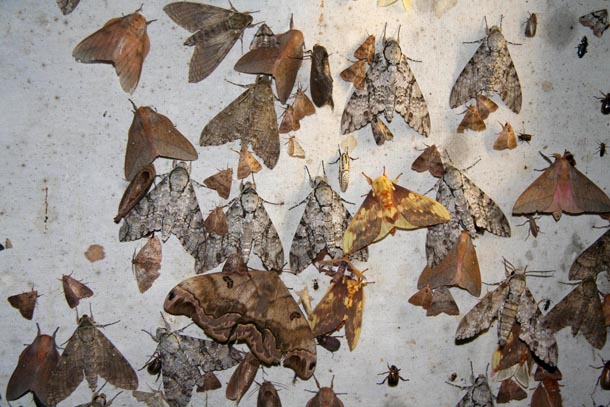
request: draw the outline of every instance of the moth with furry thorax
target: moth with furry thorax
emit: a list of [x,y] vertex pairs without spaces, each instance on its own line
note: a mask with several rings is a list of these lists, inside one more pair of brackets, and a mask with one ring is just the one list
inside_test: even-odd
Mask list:
[[414,229],[433,225],[449,221],[450,215],[446,208],[435,200],[402,187],[396,184],[399,176],[392,180],[387,177],[384,167],[384,174],[374,180],[363,174],[372,188],[347,228],[343,238],[343,252],[347,255],[355,252],[372,243],[379,241],[389,233],[394,234],[396,229]]

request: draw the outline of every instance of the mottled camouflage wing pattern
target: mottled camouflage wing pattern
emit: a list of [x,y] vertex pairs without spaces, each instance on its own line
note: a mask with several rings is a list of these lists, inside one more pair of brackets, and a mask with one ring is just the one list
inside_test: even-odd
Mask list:
[[529,289],[525,288],[524,292],[520,296],[516,318],[521,325],[521,329],[519,338],[525,342],[533,353],[539,358],[551,366],[556,366],[557,363],[558,351],[556,340],[552,332],[542,324],[542,314],[534,298]]
[[579,21],[583,26],[588,27],[593,31],[594,35],[601,38],[606,29],[610,26],[608,22],[608,9],[602,9],[582,16],[579,19]]
[[484,375],[479,375],[475,380],[472,386],[468,387],[468,391],[460,401],[456,405],[456,407],[494,407],[494,397],[489,386],[487,379]]
[[486,294],[468,313],[464,315],[457,328],[455,337],[457,341],[464,340],[472,337],[489,328],[494,319],[496,319],[508,293],[509,282],[505,281],[495,290]]
[[429,267],[436,267],[458,242],[460,234],[459,218],[456,211],[456,200],[449,187],[442,178],[437,183],[437,191],[436,200],[448,210],[451,216],[448,222],[435,225],[428,228],[426,240],[426,249],[427,263]]
[[70,14],[77,6],[79,4],[80,0],[56,0],[56,2],[62,13],[64,15]]
[[84,378],[84,366],[85,362],[83,356],[82,343],[76,331],[68,341],[61,356],[58,364],[55,370],[51,374],[48,389],[48,400],[49,404],[54,405],[60,402],[69,396],[77,388]]
[[570,269],[569,276],[569,280],[578,280],[590,277],[594,278],[601,272],[610,273],[610,229],[578,256],[575,260]]

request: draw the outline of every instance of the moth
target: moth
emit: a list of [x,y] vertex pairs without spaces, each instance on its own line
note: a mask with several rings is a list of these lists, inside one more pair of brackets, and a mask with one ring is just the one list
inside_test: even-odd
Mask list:
[[143,403],[149,407],[165,407],[166,404],[164,394],[160,391],[145,392],[134,390],[132,394],[135,399]]
[[428,310],[433,299],[433,295],[432,288],[428,285],[424,285],[414,294],[408,299],[408,302],[416,306],[420,306],[426,310]]
[[532,395],[530,405],[532,407],[562,407],[562,401],[560,392],[560,388],[557,380],[551,379],[545,379],[541,382],[540,382]]
[[214,233],[220,236],[225,236],[228,232],[228,225],[226,217],[222,208],[222,207],[218,206],[212,210],[208,216],[204,221],[204,225],[206,230]]
[[553,154],[555,160],[518,198],[513,207],[513,216],[540,213],[551,213],[556,221],[560,219],[562,212],[570,214],[591,213],[603,213],[610,212],[610,199],[606,194],[575,167],[572,154],[567,151],[563,155]]
[[341,345],[340,341],[336,337],[329,335],[322,335],[315,338],[318,344],[327,350],[331,352],[335,352],[339,350]]
[[71,13],[77,6],[79,4],[80,0],[56,0],[57,5],[62,13],[63,15],[67,15]]
[[448,315],[459,315],[459,309],[448,287],[442,286],[435,289],[432,294],[432,299],[429,308],[427,309],[426,316],[435,316],[441,313],[445,313]]
[[320,108],[328,104],[334,110],[334,102],[332,97],[333,81],[329,63],[329,56],[326,48],[320,45],[316,44],[313,48],[311,56],[310,85],[310,89],[313,102],[316,106]]
[[402,187],[396,184],[398,177],[392,181],[386,176],[384,167],[384,174],[374,180],[363,174],[372,188],[347,228],[343,238],[343,253],[348,255],[384,238],[389,233],[394,233],[396,229],[415,229],[449,221],[450,215],[446,208],[435,200]]
[[498,105],[490,99],[483,95],[477,95],[476,100],[477,110],[480,116],[483,120],[487,119],[490,114],[498,109]]
[[60,358],[55,341],[56,330],[52,336],[41,334],[39,327],[37,323],[37,334],[33,342],[22,351],[19,357],[18,362],[8,382],[6,390],[6,397],[7,401],[11,401],[19,399],[29,392],[33,394],[34,400],[36,405],[47,405],[48,391],[48,381]]
[[377,374],[380,375],[386,375],[382,382],[376,384],[383,385],[387,381],[389,387],[395,387],[399,384],[399,380],[406,381],[410,381],[404,378],[400,375],[400,369],[393,365],[388,365],[388,371]]
[[245,356],[233,373],[226,388],[226,397],[227,399],[239,402],[243,396],[245,394],[252,384],[260,366],[260,360],[251,352],[247,352]]
[[464,117],[458,126],[456,132],[459,133],[463,133],[467,129],[475,131],[482,131],[486,129],[486,126],[482,118],[474,104],[470,104],[472,105],[467,106]]
[[134,104],[134,117],[128,133],[128,140],[126,149],[124,170],[125,178],[129,181],[133,180],[137,173],[158,157],[163,157],[187,161],[197,160],[198,155],[195,149],[188,139],[177,130],[168,117],[156,112],[148,106],[143,106],[136,108]]
[[295,118],[298,122],[307,116],[313,115],[315,112],[315,108],[312,102],[305,93],[305,92],[299,84],[296,94],[293,106]]
[[49,380],[48,397],[49,404],[57,404],[66,398],[77,388],[84,378],[86,378],[90,389],[95,392],[98,375],[111,384],[129,390],[137,390],[138,380],[136,373],[128,362],[119,351],[96,326],[94,320],[87,315],[83,315],[79,320],[77,328],[67,343],[56,367],[52,372]]
[[594,367],[602,370],[598,379],[598,382],[600,386],[603,390],[610,390],[610,361],[606,361],[602,359],[602,361],[603,365],[599,367]]
[[257,400],[257,407],[281,407],[281,402],[277,391],[272,383],[268,381],[264,381],[259,388]]
[[494,290],[485,295],[462,319],[457,328],[455,338],[458,343],[465,341],[478,335],[489,328],[494,319],[498,319],[498,342],[502,347],[505,343],[515,320],[521,324],[519,338],[525,342],[533,353],[540,359],[552,367],[556,366],[557,360],[557,344],[553,333],[543,323],[542,314],[533,296],[527,287],[525,269],[517,269],[505,260],[506,279]]
[[608,9],[602,9],[587,14],[580,17],[579,21],[583,26],[591,28],[595,36],[601,38],[606,29],[610,26],[608,22]]
[[257,77],[256,83],[246,86],[247,90],[213,118],[204,128],[201,133],[200,140],[200,146],[212,146],[221,145],[241,138],[242,148],[247,148],[251,145],[253,150],[270,170],[274,168],[279,157],[280,147],[278,126],[277,125],[274,98],[271,88],[271,79],[265,75]]
[[284,111],[281,122],[278,129],[280,134],[284,134],[299,130],[300,128],[300,122],[295,118],[294,107],[290,104]]
[[610,230],[608,230],[582,253],[578,255],[571,267],[569,273],[569,280],[583,280],[589,278],[595,279],[599,273],[603,272],[610,273]]
[[[310,179],[310,184],[313,189],[306,199],[295,206],[301,205],[306,202],[306,206],[296,231],[293,237],[289,255],[291,272],[297,274],[313,263],[322,259],[327,255],[334,259],[343,258],[342,242],[343,236],[352,218],[351,214],[345,207],[342,199],[331,187],[325,177],[316,177],[315,182]],[[364,248],[352,254],[352,258],[362,261],[368,261],[368,250]]]
[[363,90],[365,86],[366,74],[366,60],[358,60],[351,65],[340,73],[340,76],[344,81],[352,83],[357,90]]
[[288,152],[289,156],[297,158],[305,158],[305,152],[302,147],[297,141],[295,136],[290,136],[288,140],[285,144],[289,145],[288,146]]
[[369,35],[365,40],[354,52],[353,56],[359,60],[365,60],[369,65],[373,64],[375,56],[375,35]]
[[142,168],[136,173],[126,189],[122,197],[119,205],[118,212],[114,219],[114,223],[119,223],[133,208],[138,203],[142,197],[146,195],[156,176],[156,171],[154,165],[151,163]]
[[508,403],[513,400],[521,400],[526,399],[528,395],[519,384],[510,378],[502,381],[496,397],[496,403],[501,404]]
[[412,164],[411,169],[418,172],[423,172],[428,171],[433,177],[439,178],[443,176],[445,170],[443,165],[441,156],[439,151],[435,144],[426,147],[423,151],[416,159]]
[[498,346],[492,357],[492,375],[496,381],[504,381],[509,379],[513,379],[523,387],[528,389],[531,370],[534,360],[527,344],[519,338],[521,331],[521,325],[515,321],[503,346]]
[[75,308],[79,303],[81,299],[86,298],[93,296],[93,291],[88,287],[84,284],[68,275],[62,275],[62,284],[66,300],[70,308]]
[[296,375],[305,380],[312,376],[316,366],[316,347],[311,329],[305,317],[277,273],[272,272],[248,269],[241,256],[233,255],[227,259],[222,272],[202,275],[185,280],[172,289],[167,296],[164,303],[164,310],[173,315],[184,315],[191,318],[211,338],[221,343],[244,341],[257,358],[265,364],[279,364],[282,359],[284,367],[294,370]]
[[191,2],[177,2],[166,5],[163,9],[168,16],[177,24],[194,34],[185,41],[184,45],[195,47],[189,66],[189,83],[199,82],[209,76],[222,61],[246,28],[250,27],[253,19],[249,13],[240,13],[231,6],[231,9],[225,9],[206,4],[202,4]]
[[38,296],[38,292],[32,289],[31,291],[18,294],[10,296],[7,299],[11,306],[19,310],[20,313],[25,319],[32,320]]
[[122,88],[127,93],[132,94],[138,85],[144,61],[150,49],[150,43],[147,33],[148,23],[138,8],[134,13],[107,21],[103,27],[83,40],[74,48],[72,55],[78,62],[89,63],[99,62],[110,63],[114,66]]
[[507,42],[503,35],[500,27],[493,26],[487,30],[487,36],[481,40],[481,44],[460,74],[453,87],[450,96],[450,105],[452,109],[465,103],[470,99],[480,95],[491,96],[495,91],[503,101],[514,113],[520,113],[522,102],[522,93],[518,75],[508,49]]
[[525,222],[519,225],[519,226],[528,225],[528,234],[526,238],[526,240],[531,235],[535,238],[537,237],[540,232],[540,227],[537,225],[536,220],[541,218],[540,217],[532,216],[527,216],[528,220]]
[[546,379],[550,379],[558,381],[562,380],[562,373],[558,368],[550,369],[545,368],[544,366],[538,365],[534,374],[534,380],[538,381],[542,381]]
[[262,170],[262,166],[256,159],[246,148],[242,148],[239,153],[239,158],[237,172],[237,179],[240,180],[246,178],[251,174],[257,173]]
[[604,94],[602,91],[601,93],[603,97],[596,97],[597,99],[601,101],[601,113],[606,115],[610,114],[610,93]]
[[157,344],[154,355],[158,355],[165,398],[170,407],[186,407],[190,401],[193,387],[204,388],[204,372],[218,371],[228,369],[238,364],[244,357],[243,352],[218,343],[181,334],[182,330],[172,331],[168,323],[164,321],[164,327],[157,328],[155,335],[149,334]]
[[204,185],[209,188],[215,190],[221,198],[226,199],[230,196],[230,191],[231,191],[233,171],[231,167],[226,169],[219,172],[203,180]]
[[134,208],[124,219],[119,232],[119,240],[123,242],[139,239],[154,232],[160,232],[161,240],[165,242],[172,234],[176,236],[186,251],[195,257],[200,246],[204,246],[206,238],[203,219],[187,167],[186,163],[180,161],[172,171],[163,178]]
[[466,394],[462,398],[456,405],[456,407],[494,407],[494,397],[490,387],[486,376],[480,373],[475,380],[474,375],[471,378],[472,382],[472,386],[460,386],[452,383],[448,383],[463,390],[466,390]]
[[373,63],[366,73],[365,86],[361,89],[356,88],[349,99],[342,116],[341,125],[341,134],[347,134],[363,127],[371,121],[374,117],[383,113],[387,121],[391,122],[394,116],[394,111],[398,112],[412,129],[424,136],[428,135],[430,131],[430,118],[426,102],[397,40],[390,38],[386,39],[384,34],[382,52],[376,54]]
[[580,331],[590,344],[597,349],[602,349],[606,342],[606,326],[601,301],[598,292],[597,286],[594,278],[590,277],[583,280],[567,295],[550,310],[543,318],[543,325],[549,329],[553,334],[568,326],[572,326],[572,335],[576,336]]
[[588,50],[588,40],[586,36],[583,36],[580,43],[577,46],[577,55],[579,58],[583,58],[586,54]]
[[524,33],[526,37],[531,38],[535,36],[536,35],[537,27],[537,16],[535,13],[531,13],[526,21],[525,29],[525,33]]
[[371,120],[371,129],[376,145],[384,145],[385,141],[389,141],[393,140],[393,134],[383,121],[377,117],[379,116],[374,116]]
[[161,267],[162,255],[162,248],[160,240],[157,236],[152,236],[132,259],[133,272],[136,279],[137,285],[140,293],[146,292],[160,275],[158,271]]
[[250,45],[250,50],[257,49],[265,48],[272,49],[279,49],[279,43],[277,38],[273,32],[264,22],[260,26],[256,33],[255,33]]
[[318,391],[314,397],[307,402],[306,407],[344,407],[344,405],[335,392],[334,392],[333,388],[334,376],[331,382],[330,387],[320,387],[319,383],[314,375],[314,379],[318,388]]
[[513,149],[517,147],[517,139],[511,124],[507,122],[502,126],[502,129],[498,136],[493,145],[493,150],[498,150]]
[[339,162],[339,171],[338,175],[339,181],[339,185],[342,192],[346,192],[349,185],[351,161],[357,160],[358,158],[350,157],[348,148],[342,152],[339,146],[339,157],[332,164]]

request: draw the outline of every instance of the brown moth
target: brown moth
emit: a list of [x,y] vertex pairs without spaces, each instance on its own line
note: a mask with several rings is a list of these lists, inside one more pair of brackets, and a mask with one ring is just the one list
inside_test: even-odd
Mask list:
[[300,129],[300,122],[295,118],[294,107],[290,104],[284,111],[282,116],[282,120],[279,126],[279,133],[284,134],[288,133],[292,131],[296,131]]
[[382,382],[376,384],[383,385],[387,381],[389,387],[395,387],[399,384],[399,380],[406,381],[410,381],[404,378],[400,375],[400,369],[393,365],[387,365],[388,371],[377,374],[380,375],[386,375]]
[[170,119],[147,106],[141,106],[137,109],[134,104],[134,117],[129,130],[124,169],[125,179],[132,181],[138,172],[151,163],[158,157],[172,158],[178,160],[192,161],[198,158],[196,150],[187,138],[175,128]]
[[32,392],[36,405],[47,405],[48,389],[48,382],[52,372],[58,364],[59,356],[55,342],[56,329],[52,336],[41,334],[37,323],[37,334],[33,342],[22,351],[19,357],[17,365],[8,382],[6,392],[6,397],[7,401],[11,401],[19,399],[27,393]]
[[428,309],[427,308],[426,316],[435,316],[444,313],[448,315],[459,315],[459,309],[448,287],[444,286],[440,287],[436,288],[433,292],[432,300]]
[[221,198],[225,199],[229,199],[232,183],[233,168],[228,168],[225,170],[219,171],[219,172],[203,180],[205,186],[216,191]]
[[31,291],[18,294],[10,296],[7,299],[11,306],[19,310],[20,314],[26,319],[31,320],[35,309],[36,303],[38,296],[38,292],[32,289]]
[[208,216],[204,221],[204,224],[206,231],[215,233],[220,236],[225,236],[228,232],[228,225],[226,217],[222,208],[222,207],[218,206],[212,210]]
[[106,22],[102,28],[80,42],[74,49],[72,55],[78,62],[89,63],[99,62],[110,63],[114,66],[123,90],[130,94],[134,92],[138,84],[144,60],[150,49],[150,43],[146,29],[148,23],[144,16],[140,14],[138,9],[133,13],[122,17],[114,18]]
[[237,172],[237,178],[238,180],[246,178],[251,174],[257,173],[262,170],[262,166],[256,159],[246,148],[242,148],[239,153],[239,156]]
[[6,238],[5,240],[5,244],[4,245],[6,249],[10,249],[14,247],[13,246],[12,243],[10,239]]
[[439,151],[436,145],[431,145],[426,148],[415,160],[412,164],[411,169],[418,172],[422,172],[429,171],[432,176],[439,178],[443,176],[444,172],[444,168],[441,156]]
[[298,121],[302,120],[304,117],[312,115],[315,113],[315,107],[300,85],[299,84],[296,94],[295,99],[293,103],[294,115],[295,119]]
[[372,188],[350,223],[343,237],[343,252],[347,255],[355,252],[370,244],[380,240],[390,233],[394,234],[396,229],[415,229],[449,221],[450,215],[446,208],[435,200],[402,187],[396,184],[398,177],[392,181],[386,176],[384,167],[384,174],[374,180],[363,174]]
[[582,282],[552,308],[543,318],[543,325],[555,333],[568,326],[572,326],[572,335],[576,336],[580,331],[590,344],[597,349],[602,349],[606,342],[606,326],[601,301],[598,292],[597,286],[594,278],[590,277],[580,281]]
[[583,26],[588,27],[593,31],[594,35],[601,38],[606,29],[610,26],[608,22],[608,9],[602,9],[587,14],[580,17],[579,21]]
[[328,105],[334,110],[334,102],[332,97],[333,83],[333,79],[330,71],[329,60],[329,56],[327,51],[323,46],[316,44],[313,48],[311,56],[310,86],[310,90],[313,102],[318,108]]
[[154,165],[150,163],[141,168],[135,175],[126,189],[122,197],[118,208],[118,212],[114,219],[114,223],[119,223],[121,219],[127,215],[140,200],[144,196],[146,195],[156,176],[156,171]]
[[498,150],[513,149],[517,147],[517,139],[511,124],[507,122],[502,126],[502,129],[498,136],[493,145],[493,150]]
[[468,232],[462,230],[458,241],[454,248],[434,267],[426,266],[423,271],[418,280],[417,287],[422,288],[428,284],[432,289],[444,286],[457,286],[466,290],[475,297],[479,297],[481,292],[481,276],[475,248]]
[[165,396],[164,398],[163,392],[159,391],[146,392],[134,390],[132,394],[135,399],[143,403],[149,407],[165,407],[166,405]]
[[79,4],[80,0],[56,0],[57,5],[61,11],[63,15],[67,15],[71,13],[77,6]]
[[561,371],[557,368],[552,369],[548,369],[544,366],[538,365],[534,374],[534,380],[538,381],[542,381],[546,379],[550,379],[559,381],[562,380],[562,375]]
[[498,109],[498,105],[490,99],[483,95],[476,95],[476,100],[477,110],[482,120],[485,120],[490,114]]
[[354,52],[354,57],[359,60],[363,60],[367,61],[371,66],[374,60],[375,54],[375,35],[369,35],[365,40]]
[[248,85],[247,90],[214,117],[204,128],[201,133],[200,146],[212,146],[221,145],[241,138],[242,148],[247,148],[251,145],[253,150],[262,160],[269,169],[273,169],[278,161],[280,149],[279,135],[276,117],[274,99],[269,76],[258,76],[255,84]]
[[543,324],[541,312],[533,296],[526,285],[525,269],[517,269],[505,259],[506,279],[493,291],[484,296],[461,320],[456,331],[456,342],[461,343],[478,335],[489,328],[494,319],[498,319],[498,341],[501,347],[505,344],[514,322],[518,321],[521,325],[519,338],[525,342],[533,353],[540,359],[552,367],[556,366],[558,353],[556,340],[552,332]]
[[433,293],[431,287],[428,285],[426,285],[421,288],[414,294],[408,299],[408,302],[416,306],[420,306],[426,310],[428,310],[432,301],[433,297]]
[[264,381],[259,388],[257,400],[257,407],[281,407],[282,405],[277,391],[272,383],[268,381]]
[[133,270],[139,290],[142,293],[146,292],[160,275],[158,271],[161,267],[162,255],[162,248],[160,240],[157,236],[152,236],[132,259]]
[[93,296],[93,291],[84,284],[68,275],[62,275],[62,284],[66,300],[70,308],[75,308],[79,303],[81,299],[86,298]]
[[383,145],[387,141],[391,141],[394,137],[392,133],[383,121],[378,118],[378,116],[374,116],[371,120],[371,130],[375,141],[377,145]]
[[576,258],[569,271],[569,280],[583,280],[587,278],[596,278],[599,273],[603,272],[610,273],[610,229],[599,238]]
[[332,164],[339,162],[339,170],[338,175],[340,188],[342,192],[345,192],[349,186],[351,161],[359,159],[350,156],[348,147],[343,153],[339,146],[339,157]]
[[351,65],[340,73],[340,76],[344,81],[353,83],[354,87],[360,90],[364,89],[366,76],[366,60],[358,60]]
[[184,315],[191,318],[211,338],[221,343],[243,341],[260,361],[267,364],[279,364],[282,359],[285,367],[293,369],[298,377],[306,380],[313,374],[316,364],[316,348],[312,332],[306,319],[276,272],[249,270],[240,255],[232,255],[227,260],[222,272],[196,276],[183,281],[171,290],[165,299],[164,306],[165,311],[173,315]]
[[537,16],[535,13],[531,13],[526,21],[525,31],[524,33],[526,37],[531,38],[535,36],[536,35],[537,27]]
[[492,374],[496,381],[503,381],[511,378],[515,380],[522,386],[528,388],[529,384],[531,370],[534,360],[527,344],[519,338],[521,327],[519,323],[515,322],[514,323],[504,345],[497,348],[492,357]]
[[225,9],[206,4],[202,4],[191,2],[177,2],[166,5],[163,9],[168,16],[177,24],[194,34],[185,41],[184,45],[195,47],[189,66],[189,83],[199,82],[210,75],[221,62],[235,43],[242,35],[245,29],[252,26],[252,16],[248,13],[240,13],[231,6],[231,9]]
[[260,365],[260,361],[252,352],[248,352],[232,374],[226,389],[226,397],[227,399],[239,402],[250,387],[253,382]]
[[51,374],[49,382],[48,399],[49,404],[57,404],[66,398],[77,388],[85,377],[92,392],[96,389],[98,375],[114,386],[130,390],[137,390],[138,382],[137,374],[119,351],[96,326],[94,320],[87,315],[83,315],[79,320],[76,330],[68,341],[60,358],[57,367]]
[[486,129],[486,126],[482,118],[474,104],[472,104],[467,107],[464,117],[460,123],[457,128],[457,133],[463,133],[467,129],[477,131],[482,131]]
[[499,404],[503,404],[508,403],[513,400],[522,400],[527,398],[527,394],[519,384],[510,378],[502,381],[496,397],[496,402]]
[[610,198],[598,187],[583,174],[575,168],[572,155],[567,150],[563,155],[553,154],[555,160],[518,198],[513,207],[513,215],[527,215],[537,213],[546,214],[551,213],[556,221],[560,219],[562,212],[567,214],[596,213],[605,213],[610,212]]
[[562,407],[562,401],[558,381],[553,379],[545,379],[540,382],[532,395],[530,403],[530,407]]
[[295,136],[290,136],[286,143],[284,143],[288,145],[288,152],[289,156],[297,158],[305,158],[305,152],[302,147],[297,141]]
[[344,407],[344,405],[335,392],[334,392],[333,388],[334,376],[331,382],[330,387],[320,387],[319,383],[314,375],[314,379],[318,388],[318,392],[316,394],[312,399],[307,402],[306,407]]
[[203,376],[203,386],[197,388],[197,392],[201,392],[212,391],[221,388],[222,386],[219,380],[213,371],[206,371]]

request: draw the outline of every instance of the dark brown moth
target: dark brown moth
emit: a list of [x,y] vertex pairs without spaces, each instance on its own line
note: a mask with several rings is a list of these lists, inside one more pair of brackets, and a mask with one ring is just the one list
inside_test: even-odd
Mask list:
[[528,395],[526,391],[516,382],[510,378],[502,381],[496,397],[496,402],[499,404],[503,404],[508,403],[514,400],[521,400],[526,399]]
[[123,90],[130,94],[134,92],[138,84],[144,60],[150,49],[150,43],[147,33],[147,22],[144,16],[137,10],[133,13],[122,17],[114,18],[106,22],[102,28],[80,42],[73,51],[72,55],[78,62],[89,63],[99,62],[110,63],[114,66]]
[[371,120],[371,129],[376,145],[383,145],[387,141],[391,141],[394,136],[390,130],[382,120],[377,117],[379,116],[374,116]]
[[321,107],[328,105],[334,110],[334,102],[332,97],[333,85],[333,80],[329,64],[329,56],[326,48],[320,45],[316,44],[313,48],[311,56],[310,86],[310,90],[313,102],[317,107]]
[[556,366],[558,353],[556,340],[552,332],[543,323],[542,314],[533,296],[527,287],[525,270],[516,268],[505,260],[505,269],[507,278],[493,291],[484,296],[461,320],[456,331],[456,342],[460,343],[478,335],[489,328],[494,319],[498,319],[498,329],[497,333],[500,346],[504,346],[515,320],[521,324],[521,331],[518,337],[525,342],[533,353],[540,359],[552,367]]
[[232,374],[226,389],[226,397],[227,399],[239,402],[243,396],[245,394],[252,384],[260,366],[260,361],[252,352],[248,352]]
[[572,335],[576,336],[580,331],[590,344],[597,349],[602,349],[606,342],[606,326],[601,301],[598,292],[597,286],[594,278],[590,277],[581,281],[581,283],[551,309],[543,318],[543,324],[554,333],[555,333],[568,326],[572,327]]
[[259,388],[257,400],[257,407],[281,407],[282,405],[277,391],[272,383],[268,381],[264,381]]
[[267,364],[279,364],[282,359],[284,367],[293,369],[298,377],[307,380],[313,373],[316,366],[316,348],[312,332],[306,319],[277,273],[257,270],[249,270],[240,255],[232,255],[227,260],[222,272],[196,276],[183,281],[171,290],[165,299],[164,306],[165,311],[173,315],[184,315],[191,318],[211,338],[221,343],[243,341],[260,361]]
[[490,114],[498,109],[498,105],[490,99],[483,95],[476,95],[476,104],[478,113],[482,120],[487,119]]
[[608,9],[602,9],[587,14],[580,17],[579,21],[583,26],[588,27],[593,31],[594,35],[601,38],[606,29],[610,26],[608,22]]
[[513,149],[517,147],[517,139],[511,124],[507,122],[502,126],[502,129],[498,136],[493,145],[493,150],[498,150]]
[[249,13],[240,13],[231,6],[231,10],[210,5],[191,2],[177,2],[166,5],[163,9],[168,16],[177,24],[194,34],[185,41],[184,45],[195,47],[189,66],[189,83],[199,82],[209,76],[222,61],[246,28],[251,27],[252,17]]
[[203,386],[197,387],[197,392],[201,392],[212,391],[221,388],[222,386],[219,380],[213,371],[206,371],[203,376]]
[[432,176],[439,178],[443,176],[444,172],[444,168],[441,156],[439,151],[436,145],[431,145],[426,148],[415,160],[412,164],[411,169],[418,172],[422,172],[429,171]]
[[558,381],[562,380],[562,372],[558,368],[550,369],[545,368],[544,366],[538,365],[534,374],[534,381],[542,381],[546,379],[556,380]]
[[604,93],[600,91],[602,95],[602,97],[596,97],[597,99],[601,101],[601,113],[606,115],[610,114],[610,93],[604,94]]
[[555,161],[519,196],[513,207],[513,215],[527,215],[537,213],[546,214],[551,213],[556,221],[560,219],[562,212],[569,214],[594,213],[605,213],[610,212],[610,198],[598,187],[570,163],[571,154],[567,151],[562,155],[554,154]]
[[297,141],[295,136],[290,136],[286,143],[284,143],[288,145],[288,152],[289,156],[297,158],[305,158],[305,152],[302,147]]
[[146,165],[139,170],[129,184],[122,197],[118,208],[118,212],[114,219],[114,223],[119,223],[121,219],[127,215],[140,200],[144,196],[146,195],[156,176],[156,171],[154,165],[151,163]]
[[340,76],[344,81],[353,83],[354,87],[360,90],[364,89],[366,76],[366,60],[358,60],[351,65],[340,73]]
[[300,122],[295,118],[294,107],[291,105],[284,110],[284,112],[282,115],[282,121],[281,121],[278,129],[280,134],[284,134],[288,133],[292,131],[296,131],[300,129]]
[[256,173],[262,170],[262,166],[256,159],[246,148],[242,148],[239,153],[239,156],[237,172],[237,179],[240,180],[246,178],[252,174]]
[[599,238],[576,258],[569,271],[569,280],[583,280],[587,278],[591,278],[595,279],[599,273],[603,272],[610,273],[610,229]]
[[540,382],[532,395],[530,403],[530,407],[562,407],[562,401],[558,381],[553,379],[545,379]]
[[344,405],[335,392],[334,392],[333,388],[334,376],[331,382],[330,387],[320,387],[319,383],[314,375],[314,379],[318,388],[318,391],[314,397],[307,402],[306,407],[344,407]]
[[16,366],[8,382],[6,390],[6,397],[7,401],[11,401],[19,399],[29,392],[33,393],[34,400],[37,406],[42,405],[47,405],[48,391],[48,382],[52,372],[58,364],[59,356],[55,342],[56,329],[52,336],[41,334],[39,326],[37,324],[37,334],[33,342],[24,349],[20,355]]
[[314,105],[300,85],[299,84],[296,94],[295,99],[293,103],[294,115],[295,120],[299,121],[306,117],[315,114],[315,109]]
[[79,303],[81,299],[90,297],[94,294],[92,290],[84,284],[68,275],[62,275],[62,284],[66,300],[70,308],[75,308]]
[[94,320],[87,315],[83,315],[79,320],[77,328],[67,343],[57,365],[56,369],[52,372],[49,380],[48,399],[49,404],[57,404],[66,398],[77,388],[85,377],[92,392],[96,389],[98,375],[111,384],[128,390],[136,390],[138,385],[138,379],[135,371],[119,351],[96,326]]
[[38,296],[38,292],[32,289],[31,291],[26,292],[10,296],[7,299],[11,306],[19,310],[20,314],[26,319],[31,320],[34,312]]
[[524,33],[526,37],[531,38],[535,36],[536,35],[537,27],[537,15],[534,13],[530,13],[528,19],[526,20],[525,31]]
[[426,316],[435,316],[444,313],[448,315],[459,315],[459,309],[448,287],[442,286],[437,288],[433,291],[432,298],[429,308],[427,309]]
[[357,160],[359,158],[350,157],[348,148],[342,152],[339,146],[339,157],[332,164],[339,162],[339,170],[338,175],[340,188],[342,192],[345,192],[349,186],[351,161]]
[[125,163],[124,167],[125,179],[132,181],[138,172],[151,163],[158,157],[164,157],[179,160],[192,161],[197,159],[198,155],[190,141],[175,128],[170,119],[147,106],[141,106],[137,109],[134,104],[134,117],[130,127],[125,157]]
[[330,335],[322,335],[315,338],[318,344],[327,350],[331,352],[335,352],[339,350],[341,345],[341,343],[338,338]]
[[410,381],[404,378],[400,375],[400,369],[393,365],[388,365],[388,371],[377,374],[380,375],[386,375],[382,382],[376,384],[383,385],[387,381],[389,387],[396,387],[399,383],[400,380],[405,381]]
[[463,133],[467,129],[475,131],[482,131],[486,129],[486,126],[482,118],[474,104],[472,104],[467,107],[464,117],[460,123],[457,128],[457,133]]
[[67,15],[71,13],[77,6],[79,4],[80,0],[56,0],[57,5],[61,11],[63,15]]
[[222,207],[218,206],[212,210],[208,216],[204,221],[204,224],[206,231],[215,233],[220,236],[225,236],[228,232],[228,225],[226,217],[222,208]]
[[228,168],[225,170],[219,171],[219,172],[205,179],[203,182],[205,186],[216,191],[218,195],[224,199],[229,199],[232,183],[233,168]]
[[221,145],[241,138],[242,148],[247,148],[251,145],[253,150],[262,160],[269,169],[273,169],[278,161],[280,149],[279,135],[275,109],[274,98],[271,87],[271,81],[269,77],[264,75],[258,77],[255,84],[248,85],[247,90],[213,118],[202,130],[200,141],[200,146],[210,146]]
[[146,292],[160,275],[158,271],[161,267],[162,255],[162,248],[160,240],[157,236],[152,236],[132,259],[133,270],[139,290],[142,293]]
[[414,294],[408,299],[408,302],[416,306],[420,306],[426,310],[428,310],[432,301],[433,297],[433,293],[431,287],[428,285],[426,285],[421,288]]
[[375,35],[369,35],[365,40],[354,52],[354,57],[359,60],[363,60],[367,61],[369,65],[373,65],[375,54]]

